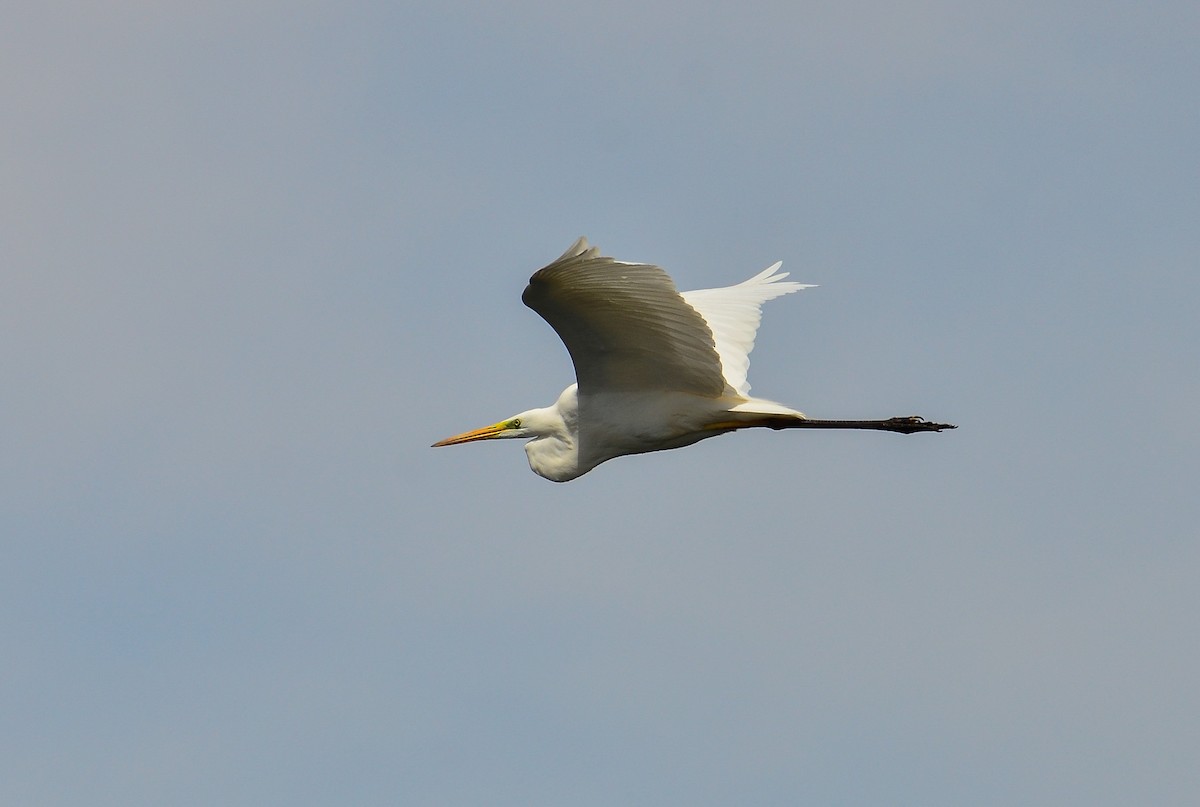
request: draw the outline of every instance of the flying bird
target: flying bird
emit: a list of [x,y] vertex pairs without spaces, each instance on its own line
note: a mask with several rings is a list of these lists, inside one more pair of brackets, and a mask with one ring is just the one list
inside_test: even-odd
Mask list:
[[684,447],[710,437],[752,427],[774,428],[868,429],[907,433],[955,429],[954,425],[930,422],[916,416],[874,420],[816,420],[780,403],[750,396],[747,370],[764,302],[811,286],[785,280],[780,261],[740,284],[724,288],[679,292],[666,272],[658,266],[613,260],[581,237],[557,260],[533,274],[521,300],[546,320],[562,339],[574,363],[576,379],[551,406],[522,412],[492,425],[440,440],[433,448],[501,437],[528,439],[525,448],[532,471],[555,482],[571,481],[606,461],[624,455]]

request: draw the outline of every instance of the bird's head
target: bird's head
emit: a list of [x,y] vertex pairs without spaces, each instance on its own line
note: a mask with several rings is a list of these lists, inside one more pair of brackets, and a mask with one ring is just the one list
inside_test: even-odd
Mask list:
[[527,423],[528,419],[526,415],[517,415],[494,424],[452,436],[434,443],[431,447],[439,447],[490,439],[523,438],[537,436]]
[[516,438],[528,438],[525,448],[532,469],[541,476],[556,481],[565,481],[576,477],[588,469],[580,467],[573,426],[576,421],[576,393],[574,385],[566,389],[554,406],[528,410],[492,425],[450,437],[433,444],[436,447],[493,439]]

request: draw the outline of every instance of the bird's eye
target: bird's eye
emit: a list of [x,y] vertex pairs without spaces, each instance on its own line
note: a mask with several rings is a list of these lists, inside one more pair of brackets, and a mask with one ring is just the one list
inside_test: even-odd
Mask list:
[[519,428],[521,425],[521,420],[518,418],[511,420],[510,427],[513,428]]

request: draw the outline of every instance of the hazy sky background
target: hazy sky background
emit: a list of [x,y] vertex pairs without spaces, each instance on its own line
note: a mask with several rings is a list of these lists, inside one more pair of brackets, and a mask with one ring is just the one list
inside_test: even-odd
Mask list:
[[[587,805],[1186,805],[1200,793],[1199,300],[1200,290],[1200,7],[1195,2],[353,3],[229,2],[9,3],[0,15],[0,532],[0,803],[16,805]],[[825,418],[919,414],[961,425],[946,434],[744,433],[677,451],[617,460],[566,486],[534,477],[517,442],[430,450],[431,441],[552,401],[573,376],[558,338],[518,300],[527,277],[583,234],[616,258],[659,262],[685,289],[737,283],[776,260],[813,289],[768,304],[750,375],[756,393]]]

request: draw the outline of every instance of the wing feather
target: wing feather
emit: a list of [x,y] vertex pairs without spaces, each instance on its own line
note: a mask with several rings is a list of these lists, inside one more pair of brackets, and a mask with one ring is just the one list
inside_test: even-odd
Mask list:
[[682,292],[681,297],[702,316],[713,334],[715,347],[720,359],[725,381],[739,395],[748,397],[750,386],[747,379],[749,359],[761,320],[761,305],[767,301],[811,286],[785,280],[787,273],[777,272],[782,262],[777,262],[759,274],[739,284],[730,287]]
[[603,256],[582,237],[560,258],[534,274],[522,296],[523,302],[545,319],[559,335],[572,357],[581,393],[609,390],[672,390],[718,398],[726,386],[712,331],[702,315],[684,300],[665,271],[654,265],[621,262]]

